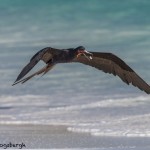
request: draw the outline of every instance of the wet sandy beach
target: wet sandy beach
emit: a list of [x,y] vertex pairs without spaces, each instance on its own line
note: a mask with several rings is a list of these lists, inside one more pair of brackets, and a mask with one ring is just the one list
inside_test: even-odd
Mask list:
[[[90,134],[84,133],[76,133],[70,132],[67,130],[67,126],[42,125],[0,125],[0,145],[2,150],[7,143],[9,149],[10,143],[17,147],[10,147],[19,149],[19,145],[23,144],[22,148],[32,149],[36,148],[47,149],[47,148],[52,149],[98,149],[103,150],[101,149],[108,150],[149,150],[150,148],[150,138],[137,137],[119,137],[91,136]],[[18,144],[17,146],[14,144]]]

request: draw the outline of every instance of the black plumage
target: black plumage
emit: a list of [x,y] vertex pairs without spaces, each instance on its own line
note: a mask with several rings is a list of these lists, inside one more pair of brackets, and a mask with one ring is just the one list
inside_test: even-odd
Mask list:
[[[111,53],[95,52],[87,52],[83,46],[80,46],[76,48],[64,49],[57,49],[49,47],[43,49],[38,52],[32,57],[30,61],[23,69],[17,78],[13,85],[20,83],[20,82],[23,83],[27,81],[36,75],[43,74],[47,73],[52,67],[58,63],[62,63],[77,62],[94,67],[105,72],[105,73],[109,73],[120,77],[122,81],[129,85],[130,83],[135,86],[139,88],[140,90],[144,91],[148,94],[150,94],[150,86],[139,76],[138,76],[136,72],[128,66],[125,62],[115,55]],[[35,73],[24,79],[21,79],[41,60],[43,60],[46,64],[47,65]]]

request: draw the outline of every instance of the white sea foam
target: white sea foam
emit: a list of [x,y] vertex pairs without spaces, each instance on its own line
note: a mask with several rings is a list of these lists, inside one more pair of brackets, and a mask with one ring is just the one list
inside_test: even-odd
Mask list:
[[144,104],[149,102],[150,98],[147,96],[138,96],[140,97],[130,98],[114,99],[100,100],[102,101],[95,102],[84,104],[70,106],[58,107],[54,108],[50,108],[49,110],[54,111],[62,111],[60,110],[65,111],[73,110],[86,109],[91,109],[95,108],[108,107],[106,108],[111,107],[124,107],[135,106]]
[[0,103],[1,104],[0,111],[1,112],[0,119],[0,124],[40,124],[67,125],[70,132],[75,132],[88,133],[94,136],[119,136],[142,137],[150,137],[150,114],[149,107],[150,105],[148,96],[144,96],[132,97],[129,98],[116,96],[116,98],[107,98],[99,101],[91,102],[84,103],[76,102],[76,104],[62,103],[64,104],[58,103],[51,105],[48,94],[44,96],[40,95],[24,95],[20,96],[0,96]]

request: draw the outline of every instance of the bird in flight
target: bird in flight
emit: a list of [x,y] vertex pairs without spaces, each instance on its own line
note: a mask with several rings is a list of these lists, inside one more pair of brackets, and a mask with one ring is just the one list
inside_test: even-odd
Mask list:
[[[43,75],[47,73],[50,70],[58,63],[67,63],[76,62],[91,66],[103,71],[103,72],[119,76],[123,82],[124,82],[129,85],[130,83],[134,86],[139,88],[140,90],[144,91],[148,94],[150,94],[150,86],[132,69],[128,66],[125,62],[115,55],[111,53],[99,52],[87,52],[83,46],[80,46],[76,48],[62,49],[58,49],[50,47],[47,47],[39,51],[31,58],[29,63],[23,68],[21,72],[18,76],[16,80],[13,84],[14,85],[15,85],[19,83],[24,83],[36,75],[43,74]],[[44,61],[46,64],[46,66],[29,76],[23,79],[22,78],[37,64],[40,60]]]

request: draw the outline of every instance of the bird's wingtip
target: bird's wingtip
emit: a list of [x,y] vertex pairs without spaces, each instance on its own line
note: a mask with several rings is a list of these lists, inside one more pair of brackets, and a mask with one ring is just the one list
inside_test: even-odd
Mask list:
[[11,85],[13,86],[17,83],[15,82]]
[[18,83],[19,83],[18,77],[12,85],[13,86],[17,84]]
[[18,79],[16,79],[14,83],[12,85],[13,87],[16,83],[17,84]]

